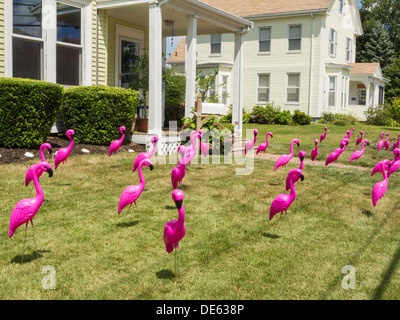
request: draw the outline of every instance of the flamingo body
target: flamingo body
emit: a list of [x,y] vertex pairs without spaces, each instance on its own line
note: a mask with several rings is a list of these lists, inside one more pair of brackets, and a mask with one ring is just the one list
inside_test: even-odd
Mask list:
[[347,147],[348,141],[349,140],[345,138],[344,140],[343,138],[340,144],[340,148],[335,149],[327,158],[326,163],[325,161],[325,166],[327,166],[331,163],[335,162],[338,158],[345,150]]
[[393,150],[397,148],[399,148],[400,144],[400,133],[398,136],[398,140],[395,142],[394,142],[393,146]]
[[270,220],[278,213],[282,213],[285,211],[287,215],[287,210],[296,198],[296,193],[294,185],[299,179],[304,180],[304,176],[301,170],[299,169],[295,169],[290,171],[288,175],[291,193],[290,191],[290,194],[281,194],[276,197],[275,198],[272,203],[270,209],[269,220]]
[[323,132],[325,133],[321,135],[320,138],[320,142],[322,142],[326,137],[327,131],[327,127],[324,127],[325,132]]
[[115,140],[111,142],[109,149],[109,156],[111,156],[111,154],[118,151],[122,144],[124,140],[125,136],[124,131],[125,133],[126,128],[123,126],[121,126],[119,130],[120,131],[122,136],[121,137],[119,140]]
[[73,148],[74,144],[73,135],[74,137],[75,133],[73,129],[69,129],[66,133],[67,136],[70,140],[70,144],[68,147],[59,149],[56,154],[55,157],[55,169],[57,169],[58,165],[61,163],[67,162],[67,159],[71,152]]
[[191,145],[185,149],[185,155],[182,161],[187,165],[190,165],[190,163],[193,159],[195,156],[197,151],[196,148],[195,141],[196,137],[200,139],[201,139],[201,134],[193,130],[191,133]]
[[253,149],[257,138],[258,130],[256,129],[253,130],[254,136],[254,140],[246,142],[245,147],[245,154],[246,154],[251,150]]
[[389,137],[389,132],[387,132],[387,136],[385,142],[384,141],[384,146],[386,150],[389,150],[390,146]]
[[361,135],[356,141],[356,146],[357,146],[362,142],[363,136],[363,131],[361,131],[360,134]]
[[384,180],[376,183],[373,188],[372,193],[372,201],[374,208],[376,205],[380,198],[384,197],[385,194],[387,190],[388,183],[388,179],[387,174],[385,169],[385,165],[386,165],[390,168],[391,166],[390,161],[386,159],[387,160],[382,161],[381,164],[383,176]]
[[297,139],[295,139],[291,141],[290,148],[290,154],[285,154],[280,156],[277,160],[275,164],[274,171],[279,167],[282,166],[284,166],[292,159],[293,155],[293,144],[296,143],[299,148],[299,140]]
[[264,151],[268,146],[269,144],[268,136],[272,136],[270,137],[273,138],[273,134],[270,132],[268,132],[266,136],[266,142],[264,143],[260,143],[262,144],[258,145],[256,153],[257,155],[260,152]]
[[178,214],[179,214],[178,218],[167,222],[164,227],[164,233],[163,235],[165,247],[167,252],[171,253],[174,249],[179,247],[179,241],[185,236],[186,232],[186,227],[184,223],[185,213],[183,205],[184,194],[182,190],[175,189],[172,194],[173,201],[174,201],[178,210]]
[[360,158],[364,153],[364,146],[365,144],[369,145],[369,141],[368,140],[364,140],[362,144],[362,148],[361,150],[357,150],[353,152],[350,158],[349,163],[350,163],[354,160],[356,160]]
[[151,158],[155,152],[157,147],[158,138],[157,136],[153,136],[151,139],[153,146],[152,150],[149,152],[143,152],[137,155],[134,162],[132,171],[135,172],[142,160],[147,159],[151,159]]
[[384,132],[382,132],[381,136],[381,140],[379,141],[377,145],[378,150],[379,152],[382,148],[384,144]]
[[29,198],[20,200],[15,206],[12,212],[10,217],[9,228],[9,237],[11,238],[15,232],[18,227],[25,223],[32,222],[33,217],[35,216],[41,206],[43,202],[44,198],[43,192],[39,182],[38,175],[39,171],[45,172],[44,171],[48,172],[50,178],[53,174],[51,167],[47,162],[44,161],[34,165],[33,172],[33,182],[35,186],[36,190],[36,196],[33,198]]
[[[33,165],[31,165],[28,169],[25,176],[25,186],[28,186],[31,181],[33,180],[34,170],[35,164]],[[43,143],[40,147],[40,156],[41,162],[46,161],[43,151],[45,149],[47,149],[51,154],[51,151],[52,149],[50,144],[48,143]],[[40,178],[44,171],[39,166],[39,170],[37,174],[38,178]]]
[[[186,165],[180,161],[179,162],[178,166],[174,167],[171,173],[171,180],[173,189],[177,189],[179,183],[180,184],[181,184],[184,177],[185,177],[186,171]],[[181,155],[181,159],[180,160],[184,157],[185,153],[184,146],[179,146],[178,149],[178,153],[182,154]]]
[[209,153],[209,144],[202,141],[201,139],[203,135],[203,130],[199,130],[200,138],[200,150],[202,155],[206,158]]
[[128,205],[132,205],[133,202],[136,206],[136,202],[138,198],[139,198],[145,187],[145,181],[143,176],[142,169],[143,165],[149,166],[151,171],[154,168],[150,159],[143,159],[140,163],[138,167],[138,172],[140,181],[138,185],[131,185],[125,188],[120,197],[119,203],[118,206],[118,214],[120,214],[123,209]]

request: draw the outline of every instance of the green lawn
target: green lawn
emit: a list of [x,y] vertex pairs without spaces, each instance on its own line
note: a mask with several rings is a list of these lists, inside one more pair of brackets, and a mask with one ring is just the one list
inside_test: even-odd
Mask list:
[[[305,181],[296,183],[297,197],[287,216],[276,216],[268,222],[269,209],[273,198],[284,191],[284,177],[273,171],[274,161],[256,159],[254,171],[251,175],[235,176],[236,165],[192,164],[188,170],[183,185],[187,232],[180,244],[183,285],[179,284],[179,271],[175,275],[175,256],[164,251],[163,232],[165,222],[177,218],[177,211],[171,198],[170,172],[175,165],[155,163],[154,170],[143,169],[147,187],[137,202],[137,208],[125,208],[119,216],[117,208],[120,195],[126,186],[138,183],[138,175],[131,172],[134,158],[130,153],[120,153],[119,166],[107,156],[89,155],[72,157],[69,161],[70,177],[66,165],[60,165],[51,179],[44,173],[41,182],[47,202],[43,204],[34,220],[35,231],[40,257],[35,260],[32,227],[28,228],[24,264],[21,260],[25,228],[21,226],[12,238],[8,238],[9,217],[14,206],[20,199],[32,197],[35,193],[32,185],[25,189],[24,178],[27,167],[34,162],[0,166],[0,178],[2,182],[0,217],[0,299],[304,299],[400,299],[400,276],[398,266],[400,255],[400,201],[398,196],[400,180],[399,173],[391,176],[386,197],[379,202],[378,210],[372,206],[371,191],[374,184],[382,179],[380,174],[370,177],[370,171],[354,171],[348,168],[332,168],[331,173],[326,167],[306,165],[304,169]],[[309,152],[312,148],[314,137],[321,135],[323,126],[294,127],[258,126],[260,139],[268,131],[273,131],[274,137],[268,151],[276,153],[288,153],[288,145],[292,137],[300,138],[301,148]],[[56,290],[42,289],[42,267],[52,265],[56,271]],[[356,271],[356,289],[342,289],[342,267],[352,264]],[[335,149],[346,128],[330,126],[327,138],[322,144]],[[373,138],[381,129],[357,125],[356,129],[364,128]],[[298,166],[298,160],[289,164],[285,172]],[[377,160],[366,159],[366,165],[371,164]]]

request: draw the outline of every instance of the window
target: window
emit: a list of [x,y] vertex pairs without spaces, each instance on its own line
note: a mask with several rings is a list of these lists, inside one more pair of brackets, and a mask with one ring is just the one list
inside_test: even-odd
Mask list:
[[360,105],[366,105],[366,89],[358,89],[357,92],[357,104]]
[[336,56],[336,44],[337,34],[335,30],[331,28],[329,34],[329,54],[332,56]]
[[258,74],[258,78],[257,95],[257,102],[260,103],[265,103],[269,102],[270,81],[270,75],[268,74]]
[[336,88],[336,77],[332,76],[330,76],[329,79],[329,88],[328,105],[330,107],[335,107]]
[[228,102],[228,97],[229,85],[228,80],[229,82],[229,76],[222,76],[222,103],[226,105]]
[[288,50],[291,51],[300,51],[301,49],[301,39],[302,29],[301,25],[289,25],[288,44]]
[[346,40],[346,61],[348,62],[352,62],[352,41],[351,39],[347,37]]
[[[84,5],[75,4],[71,5],[53,0],[5,0],[12,6],[12,19],[7,20],[7,25],[12,31],[10,38],[6,38],[6,46],[10,47],[10,54],[5,56],[6,63],[9,67],[6,71],[6,76],[35,79],[58,83],[64,85],[82,85],[82,79],[83,25],[83,11]],[[7,10],[11,11],[6,5],[5,10],[7,15]]]
[[346,109],[347,105],[348,81],[349,78],[345,76],[342,77],[342,82],[341,99],[341,107],[342,109]]
[[13,71],[12,76],[39,80],[43,80],[43,50],[42,27],[42,0],[13,0],[13,26],[12,49],[12,61]]
[[216,78],[215,78],[211,81],[210,85],[209,94],[209,99],[213,101],[217,98],[216,95]]
[[379,91],[378,104],[381,105],[384,103],[384,86],[379,86]]
[[344,14],[344,0],[339,0],[339,13],[340,13]]
[[263,53],[270,52],[271,50],[271,28],[269,27],[262,27],[264,28],[259,28],[259,53]]
[[301,74],[298,73],[294,74],[287,74],[287,99],[286,97],[287,103],[297,103],[299,102],[300,92],[300,75]]
[[215,55],[221,54],[221,34],[212,34],[210,40],[210,53],[213,54],[217,54]]

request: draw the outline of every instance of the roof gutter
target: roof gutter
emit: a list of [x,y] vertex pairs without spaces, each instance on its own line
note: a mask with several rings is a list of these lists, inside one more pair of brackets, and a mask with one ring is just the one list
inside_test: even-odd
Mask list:
[[266,14],[256,15],[246,16],[242,16],[242,18],[249,20],[259,20],[271,18],[285,17],[290,16],[300,16],[314,14],[325,14],[327,11],[327,9],[315,9],[311,10],[301,11],[283,12]]

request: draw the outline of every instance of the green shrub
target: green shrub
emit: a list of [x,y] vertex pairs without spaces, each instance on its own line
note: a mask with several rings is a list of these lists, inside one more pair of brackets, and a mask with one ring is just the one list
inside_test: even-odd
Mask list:
[[277,112],[276,117],[276,124],[285,125],[289,125],[291,124],[293,120],[290,111],[286,110],[282,111]]
[[299,110],[295,110],[294,113],[292,120],[293,118],[293,123],[296,125],[308,125],[311,123],[312,119],[312,117],[307,115]]
[[243,112],[243,116],[242,120],[243,124],[247,124],[250,123],[251,119],[251,113]]
[[118,130],[120,126],[125,126],[128,132],[130,132],[138,103],[138,92],[130,89],[118,88],[102,86],[90,86],[88,87],[75,87],[67,89],[65,91],[62,107],[62,111],[64,116],[64,123],[67,129],[71,128],[75,130],[75,140],[79,143],[86,143],[102,145],[107,145],[113,140],[119,138],[120,134]]
[[182,126],[183,122],[183,118],[185,114],[185,108],[184,104],[178,104],[174,105],[166,105],[165,110],[165,122],[164,126],[169,127],[169,121],[177,121],[177,125],[178,127]]
[[325,124],[330,123],[341,126],[349,125],[358,123],[357,122],[357,118],[350,114],[334,113],[328,112],[324,111],[326,112],[323,112],[320,119],[319,120],[320,123],[324,123]]
[[186,82],[186,77],[183,75],[176,74],[172,68],[167,68],[165,71],[165,106],[175,106],[185,102]]
[[400,97],[395,97],[397,98],[392,99],[389,109],[389,111],[391,118],[397,122],[400,122]]
[[364,112],[365,115],[367,119],[367,123],[372,125],[383,126],[387,126],[391,123],[390,106],[388,105],[381,105],[374,107],[372,106],[368,107],[367,111]]
[[254,106],[251,113],[251,122],[253,123],[266,124],[275,124],[276,116],[276,115],[278,111],[276,108],[274,108],[272,104],[268,104],[265,106]]
[[0,145],[8,148],[17,147],[36,147],[43,143],[49,135],[56,118],[56,114],[60,107],[62,98],[63,87],[59,85],[42,81],[14,78],[2,78],[0,81]]

